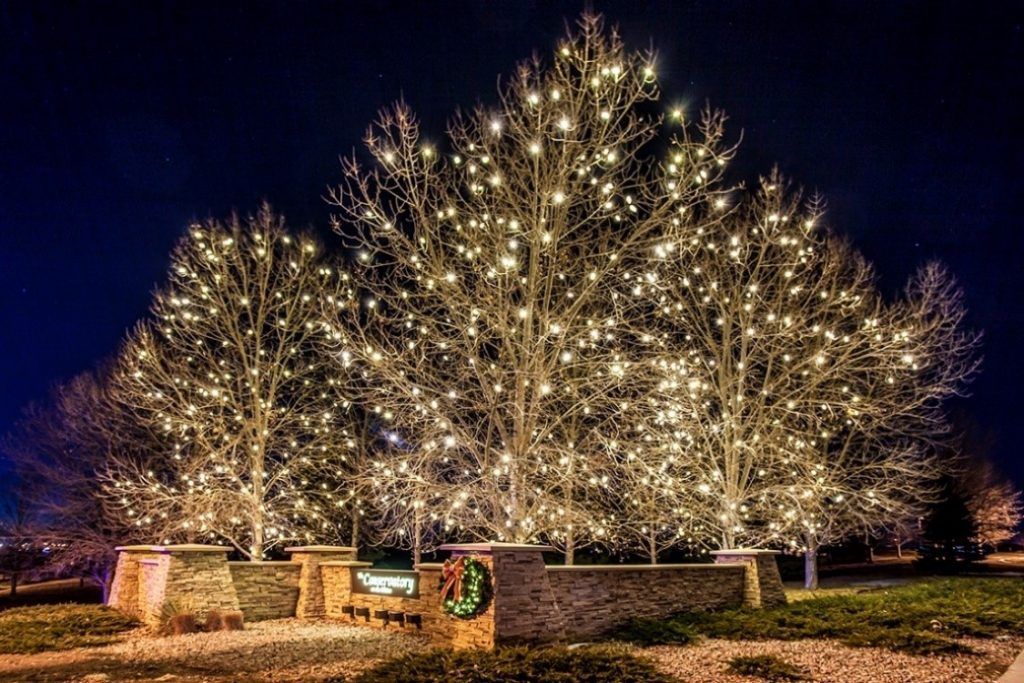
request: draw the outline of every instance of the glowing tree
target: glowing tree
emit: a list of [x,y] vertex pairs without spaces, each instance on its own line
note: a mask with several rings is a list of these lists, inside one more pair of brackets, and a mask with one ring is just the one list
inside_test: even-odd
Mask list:
[[941,267],[928,266],[909,284],[905,299],[888,305],[878,293],[871,270],[857,254],[822,229],[816,202],[805,203],[774,174],[751,197],[739,196],[721,223],[689,233],[660,272],[660,314],[671,336],[671,352],[661,363],[664,375],[659,401],[660,421],[673,440],[687,446],[679,451],[693,485],[679,490],[693,498],[681,506],[701,516],[696,528],[714,531],[724,548],[797,539],[807,551],[809,576],[815,576],[814,559],[820,543],[881,525],[914,509],[928,494],[926,483],[936,472],[925,448],[945,430],[940,400],[956,393],[975,370],[972,352],[977,338],[961,329],[964,312],[958,291]]
[[381,453],[373,470],[376,487],[392,496],[392,505],[418,511],[439,536],[522,541],[546,540],[564,547],[570,560],[574,549],[607,537],[609,515],[599,502],[610,493],[617,459],[597,444],[636,438],[617,417],[650,389],[649,360],[660,343],[644,329],[649,254],[683,225],[713,222],[714,187],[731,151],[719,148],[722,118],[710,113],[695,127],[672,115],[675,137],[664,136],[652,56],[627,53],[615,34],[606,32],[599,18],[588,16],[562,41],[550,67],[536,60],[522,65],[501,92],[498,105],[454,119],[444,145],[423,138],[414,115],[404,103],[385,111],[365,139],[374,162],[345,161],[343,182],[331,195],[340,212],[337,228],[358,256],[352,275],[362,306],[338,316],[334,351],[366,378],[362,400],[394,434],[394,446]]
[[959,477],[959,483],[977,531],[974,541],[984,547],[994,549],[1000,544],[1013,538],[1024,518],[1024,498],[1011,482],[1000,474],[991,461],[985,458],[970,458],[963,463],[964,468]]
[[151,321],[141,322],[123,349],[117,380],[118,399],[143,421],[165,436],[164,448],[139,457],[114,459],[106,481],[112,497],[145,523],[167,516],[176,522],[175,538],[226,540],[252,559],[260,559],[267,548],[285,541],[322,540],[339,534],[340,517],[357,504],[351,483],[351,455],[361,445],[352,425],[346,377],[321,351],[322,309],[327,301],[343,307],[350,297],[348,277],[321,254],[320,246],[308,236],[292,237],[281,220],[266,207],[249,219],[193,225],[173,253],[168,284],[155,294]]

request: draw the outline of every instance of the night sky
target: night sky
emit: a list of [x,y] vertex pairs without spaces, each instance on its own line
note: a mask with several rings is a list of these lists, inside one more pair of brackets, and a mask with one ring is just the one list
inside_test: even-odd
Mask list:
[[[54,383],[89,368],[115,351],[128,328],[145,313],[151,290],[162,279],[171,246],[190,219],[249,211],[265,198],[296,226],[325,226],[331,211],[322,198],[326,186],[340,179],[338,156],[356,148],[376,109],[403,95],[424,120],[427,133],[440,140],[445,120],[456,107],[494,101],[497,78],[535,51],[547,56],[581,2],[213,2],[54,3],[17,0],[0,3],[0,430],[7,431],[24,403],[42,398]],[[731,180],[751,180],[777,163],[790,177],[828,197],[828,220],[875,263],[886,291],[896,292],[918,264],[935,257],[949,264],[966,289],[972,324],[985,331],[984,372],[961,407],[1003,468],[1024,485],[1022,371],[1022,169],[1024,165],[1024,2],[649,2],[591,3],[620,26],[628,45],[659,50],[659,75],[668,100],[697,108],[707,101],[731,114],[731,135],[745,137]]]

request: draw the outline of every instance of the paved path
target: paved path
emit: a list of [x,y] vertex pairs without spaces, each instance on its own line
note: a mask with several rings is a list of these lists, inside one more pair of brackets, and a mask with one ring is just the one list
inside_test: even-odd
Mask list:
[[998,679],[997,683],[1024,683],[1024,651],[1022,651],[1015,661],[1005,673]]

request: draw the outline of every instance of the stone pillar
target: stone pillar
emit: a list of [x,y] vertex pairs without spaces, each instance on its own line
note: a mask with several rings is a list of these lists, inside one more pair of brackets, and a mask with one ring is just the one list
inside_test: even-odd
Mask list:
[[443,545],[440,549],[452,551],[452,557],[472,556],[490,567],[493,579],[493,603],[481,617],[493,619],[493,642],[483,646],[523,642],[529,643],[559,641],[565,639],[565,623],[550,585],[542,553],[553,548],[546,546],[491,542],[483,543]]
[[146,559],[152,559],[157,557],[157,551],[162,546],[142,545],[116,547],[118,555],[113,578],[107,600],[108,605],[133,616],[141,617],[140,597],[140,561]]
[[710,552],[717,564],[746,564],[743,606],[757,608],[784,605],[787,601],[775,557],[780,551],[756,549],[729,549]]
[[231,549],[225,546],[183,544],[164,546],[127,546],[118,548],[119,556],[108,604],[141,618],[147,625],[158,626],[167,604],[176,603],[202,621],[210,609],[226,611],[240,609],[227,561],[227,554]]
[[323,583],[319,565],[323,562],[332,561],[356,561],[357,547],[315,545],[285,548],[285,552],[289,553],[291,561],[302,564],[299,580],[299,593],[296,614],[297,618],[314,618],[326,616]]
[[158,549],[156,558],[143,561],[142,576],[148,595],[141,596],[143,607],[143,620],[150,625],[159,625],[164,607],[175,603],[193,613],[198,621],[203,621],[210,610],[232,611],[240,610],[227,559],[231,548],[226,546],[193,544],[167,545]]

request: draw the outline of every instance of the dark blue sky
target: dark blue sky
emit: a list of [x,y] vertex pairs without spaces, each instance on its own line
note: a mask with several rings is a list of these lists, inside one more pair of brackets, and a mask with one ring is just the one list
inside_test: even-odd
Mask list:
[[[356,146],[376,109],[403,94],[438,138],[452,109],[493,98],[497,76],[534,51],[549,52],[566,19],[578,15],[580,2],[242,2],[66,2],[8,1],[0,5],[0,427],[5,432],[23,403],[43,397],[50,386],[113,353],[127,328],[145,312],[151,289],[162,277],[170,247],[188,220],[253,208],[264,197],[297,224],[325,225],[329,212],[322,190],[339,177],[337,157]],[[777,162],[790,176],[828,196],[830,222],[875,262],[887,289],[896,290],[918,264],[935,256],[949,264],[967,289],[972,323],[986,331],[985,368],[966,407],[982,432],[992,434],[1000,463],[1024,484],[1024,460],[1017,452],[1024,435],[1017,392],[1024,384],[1020,354],[1022,323],[1021,221],[1024,102],[1022,2],[751,2],[593,2],[621,27],[629,44],[657,47],[665,92],[695,106],[707,101],[730,112],[733,134],[745,133],[735,179],[751,179]]]

